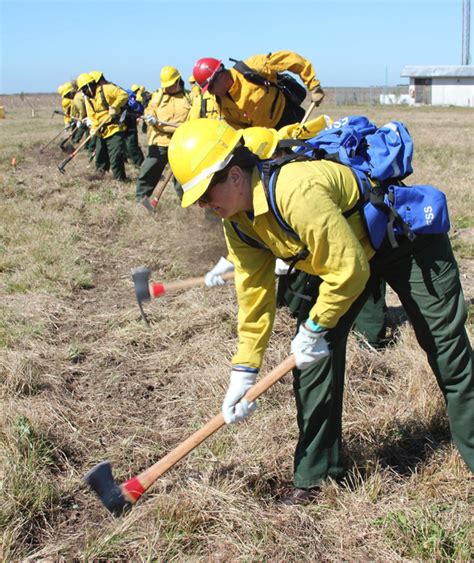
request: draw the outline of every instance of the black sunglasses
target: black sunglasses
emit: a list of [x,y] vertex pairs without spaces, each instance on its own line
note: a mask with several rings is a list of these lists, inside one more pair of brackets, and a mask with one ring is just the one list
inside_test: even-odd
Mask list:
[[209,185],[207,189],[204,193],[198,200],[198,202],[208,204],[210,203],[210,190],[215,186],[220,183],[224,182],[227,178],[228,174],[228,171],[224,169],[224,170],[216,172],[213,176]]

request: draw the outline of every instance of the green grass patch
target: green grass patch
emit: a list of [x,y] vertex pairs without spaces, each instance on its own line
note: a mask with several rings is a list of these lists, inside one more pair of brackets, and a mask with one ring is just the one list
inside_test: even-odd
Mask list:
[[0,434],[0,448],[2,460],[4,478],[0,483],[0,527],[10,524],[21,517],[31,520],[50,510],[59,501],[59,492],[55,485],[55,481],[48,470],[57,467],[58,457],[58,450],[50,440],[34,428],[30,420],[25,415],[17,415],[11,425]]
[[400,556],[404,558],[443,561],[469,560],[472,556],[471,548],[469,544],[469,536],[470,526],[467,520],[456,525],[452,523],[456,515],[453,507],[445,504],[439,504],[407,511],[399,511],[390,513],[386,517],[377,519],[374,524],[384,527],[386,537]]
[[468,215],[470,216],[463,216],[455,217],[453,221],[453,225],[456,230],[467,228],[474,227],[474,216]]
[[452,242],[452,247],[454,252],[457,259],[474,259],[474,243],[459,239],[453,239]]
[[11,310],[4,307],[0,307],[0,348],[7,348],[14,347],[16,343],[21,343],[29,339],[33,339],[38,338],[44,335],[45,329],[44,325],[41,323],[34,323],[25,318],[18,316],[13,312]]

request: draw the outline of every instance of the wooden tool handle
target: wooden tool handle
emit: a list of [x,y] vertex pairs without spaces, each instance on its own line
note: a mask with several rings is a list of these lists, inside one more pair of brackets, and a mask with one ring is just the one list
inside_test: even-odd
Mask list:
[[[225,423],[222,413],[219,413],[200,429],[194,433],[175,448],[159,461],[134,478],[138,480],[144,492],[155,483],[155,481],[184,457],[222,427]],[[250,402],[255,400],[268,390],[271,386],[283,377],[296,366],[294,356],[290,355],[280,364],[248,390],[244,397]]]
[[155,206],[155,208],[158,203],[165,189],[172,178],[173,177],[173,173],[171,169],[172,168],[169,168],[163,180],[162,184],[154,197],[154,198],[156,202]]
[[302,120],[300,123],[303,124],[307,121],[312,112],[316,106],[316,102],[311,102],[311,103]]
[[[60,163],[59,168],[62,169],[81,151],[96,133],[92,134],[89,134],[86,139],[81,142],[71,155],[68,156],[65,160]],[[98,126],[96,129],[96,132],[105,125],[109,122],[110,117],[108,115]]]
[[[193,278],[189,278],[185,280],[181,280],[173,282],[163,283],[165,291],[174,291],[192,288],[202,286],[205,284],[205,277],[195,277]],[[234,272],[232,271],[219,275],[226,281],[234,279]]]

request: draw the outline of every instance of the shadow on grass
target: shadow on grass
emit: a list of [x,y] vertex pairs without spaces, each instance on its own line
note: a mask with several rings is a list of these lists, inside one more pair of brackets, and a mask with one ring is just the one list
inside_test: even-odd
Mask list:
[[394,424],[388,436],[381,439],[379,444],[368,448],[367,443],[361,441],[352,443],[346,453],[346,464],[349,471],[356,468],[362,476],[371,472],[371,468],[375,466],[389,468],[400,476],[411,475],[420,463],[426,463],[438,449],[443,448],[450,443],[451,437],[445,417],[439,416],[430,421],[428,425],[417,420],[411,420],[401,424]]

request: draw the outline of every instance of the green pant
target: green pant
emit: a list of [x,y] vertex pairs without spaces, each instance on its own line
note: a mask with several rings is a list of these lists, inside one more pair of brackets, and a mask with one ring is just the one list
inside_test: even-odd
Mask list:
[[[386,330],[387,326],[386,319],[385,291],[386,287],[385,281],[374,279],[370,292],[367,293],[366,300],[355,321],[354,325],[354,329],[365,337],[371,346],[375,348],[381,348],[387,343],[386,338]],[[314,295],[315,289],[320,283],[316,277],[301,271],[297,271],[287,279],[287,276],[279,276],[277,302],[279,306],[287,306],[295,316],[302,306],[301,301],[307,299],[309,295]]]
[[[297,418],[300,433],[294,460],[294,483],[296,487],[309,488],[316,486],[326,478],[342,476],[343,470],[340,453],[341,447],[341,422],[347,336],[359,312],[373,288],[382,277],[398,295],[413,326],[417,339],[427,356],[445,400],[453,440],[468,466],[474,471],[474,379],[471,348],[464,326],[467,314],[456,264],[447,235],[418,236],[413,244],[406,240],[400,241],[400,248],[392,249],[386,241],[371,261],[372,274],[367,287],[348,311],[327,335],[331,351],[328,358],[303,371],[294,370],[294,387],[297,409]],[[298,314],[298,324],[304,321],[317,296],[318,285],[315,281],[313,302],[302,301]]]
[[168,161],[168,147],[152,145],[148,145],[148,154],[141,166],[136,186],[136,197],[137,201],[141,201],[145,196],[150,197],[152,194],[161,177],[163,171]]
[[365,302],[363,306],[355,320],[353,328],[354,330],[364,336],[369,344],[376,349],[383,348],[387,343],[386,334],[387,324],[386,320],[387,312],[387,308],[385,303],[386,285],[385,281],[381,279],[373,279]]
[[97,137],[96,144],[96,170],[105,172],[111,169],[114,179],[121,181],[126,180],[125,167],[125,155],[126,153],[124,132],[118,132],[105,139]]
[[127,129],[125,134],[126,150],[127,156],[132,162],[135,166],[140,167],[144,160],[144,156],[139,144],[137,130],[135,129]]
[[81,124],[77,126],[76,126],[73,134],[71,140],[74,145],[78,145],[83,137],[88,135],[89,131],[86,125]]

